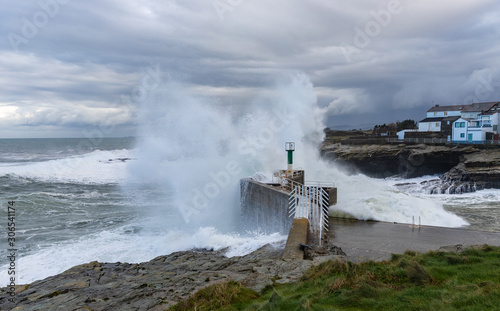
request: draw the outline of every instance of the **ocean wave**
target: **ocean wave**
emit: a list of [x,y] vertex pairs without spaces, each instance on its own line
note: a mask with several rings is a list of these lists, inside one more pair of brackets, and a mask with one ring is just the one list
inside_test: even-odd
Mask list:
[[108,183],[117,183],[126,178],[126,169],[132,150],[123,149],[121,150],[104,151],[98,150],[79,156],[73,156],[62,159],[39,162],[27,162],[12,164],[0,167],[0,176],[11,176],[53,182],[66,182],[99,184]]

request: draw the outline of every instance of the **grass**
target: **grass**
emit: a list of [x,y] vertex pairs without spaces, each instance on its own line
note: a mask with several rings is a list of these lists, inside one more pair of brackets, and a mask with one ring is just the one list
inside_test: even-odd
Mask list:
[[179,309],[176,305],[173,310],[403,310],[407,311],[418,310],[500,310],[500,248],[485,245],[479,248],[471,248],[458,253],[432,251],[424,254],[408,251],[403,254],[392,256],[391,260],[380,262],[370,262],[355,264],[350,262],[328,261],[308,270],[298,282],[288,284],[268,286],[258,295],[235,282],[226,283],[203,289],[182,304],[187,308]]
[[325,133],[325,142],[333,143],[337,143],[341,141],[341,140],[348,139],[354,137],[361,137],[371,133],[371,131],[356,131],[358,130],[345,131],[331,130],[326,132]]
[[233,281],[219,283],[208,286],[200,290],[188,299],[179,303],[168,310],[178,311],[193,310],[201,311],[222,310],[240,310],[240,306],[244,303],[258,298],[259,296],[256,292],[244,287],[240,283]]

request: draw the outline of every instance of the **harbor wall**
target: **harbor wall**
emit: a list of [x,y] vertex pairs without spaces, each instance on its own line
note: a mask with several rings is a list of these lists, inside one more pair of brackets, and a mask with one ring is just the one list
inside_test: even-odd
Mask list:
[[258,182],[249,178],[245,178],[240,181],[240,193],[242,220],[242,225],[244,229],[252,231],[259,230],[264,233],[269,233],[278,232],[282,234],[288,234],[293,220],[288,213],[288,201],[289,199],[288,192],[283,190],[278,187]]

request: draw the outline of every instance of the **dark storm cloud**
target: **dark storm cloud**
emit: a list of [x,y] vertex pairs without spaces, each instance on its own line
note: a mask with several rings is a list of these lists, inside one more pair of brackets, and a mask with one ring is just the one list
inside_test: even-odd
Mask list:
[[161,68],[163,76],[186,82],[195,93],[215,98],[222,104],[226,103],[245,110],[255,96],[267,93],[283,72],[290,70],[304,71],[313,82],[320,104],[328,107],[329,126],[359,127],[408,118],[421,118],[432,103],[445,105],[473,101],[500,100],[500,70],[498,66],[500,47],[497,40],[500,29],[499,13],[500,5],[491,0],[469,1],[430,1],[390,0],[345,2],[309,1],[194,1],[42,0],[11,2],[0,11],[0,31],[3,39],[0,43],[0,121],[11,129],[19,125],[19,132],[38,126],[49,135],[66,128],[73,131],[108,124],[130,128],[135,123],[136,105],[133,96],[150,68]]

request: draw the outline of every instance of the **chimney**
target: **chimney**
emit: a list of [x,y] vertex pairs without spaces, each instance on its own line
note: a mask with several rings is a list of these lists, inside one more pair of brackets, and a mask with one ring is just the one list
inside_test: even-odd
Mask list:
[[435,107],[439,107],[438,103],[437,105],[436,103]]

